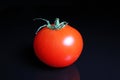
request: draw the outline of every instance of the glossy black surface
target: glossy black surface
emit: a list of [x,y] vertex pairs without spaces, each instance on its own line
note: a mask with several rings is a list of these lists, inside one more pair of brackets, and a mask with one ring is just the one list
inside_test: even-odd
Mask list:
[[[38,4],[36,3],[27,5],[26,3],[22,4],[16,3],[18,4],[10,3],[5,3],[3,0],[4,5],[0,5],[0,75],[0,80],[120,80],[120,50],[120,28],[119,30],[120,25],[120,21],[119,14],[118,12],[119,8],[114,8],[108,7],[109,5],[108,4],[106,8],[104,3],[100,2],[87,2],[77,6],[77,2],[75,3],[70,2],[69,6],[64,4],[60,5],[60,4],[56,6],[52,3],[54,5]],[[69,22],[69,24],[79,30],[83,36],[84,42],[84,48],[82,53],[79,59],[72,65],[68,67],[61,69],[57,69],[51,68],[38,61],[35,56],[34,53],[32,45],[35,32],[39,26],[44,24],[44,22],[40,21],[33,22],[35,21],[31,20],[37,17],[41,17],[49,20],[52,22],[57,17],[59,17],[61,21],[65,20],[65,21]],[[102,3],[103,6],[99,6]]]

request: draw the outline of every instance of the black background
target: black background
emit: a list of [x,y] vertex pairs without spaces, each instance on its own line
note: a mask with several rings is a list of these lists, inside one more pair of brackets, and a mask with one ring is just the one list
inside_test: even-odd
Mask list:
[[[75,80],[118,80],[120,79],[119,74],[120,76],[120,50],[119,52],[120,46],[120,28],[119,30],[120,24],[119,7],[119,3],[115,1],[95,0],[88,1],[62,0],[36,0],[32,1],[24,0],[1,0],[0,3],[0,75],[0,80]],[[38,21],[34,22],[33,19],[37,17],[41,17],[49,20],[52,22],[57,17],[59,17],[61,21],[65,20],[65,21],[69,22],[69,24],[75,28],[82,34],[84,41],[84,48],[82,53],[80,57],[74,64],[69,67],[61,69],[57,69],[51,68],[38,61],[35,56],[34,53],[32,45],[35,34],[35,32],[39,26],[44,24],[44,22]]]

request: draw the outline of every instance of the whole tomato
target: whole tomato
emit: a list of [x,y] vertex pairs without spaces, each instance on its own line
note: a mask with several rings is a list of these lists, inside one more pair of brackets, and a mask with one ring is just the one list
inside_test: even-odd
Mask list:
[[83,46],[83,39],[80,33],[81,32],[79,32],[74,28],[69,25],[68,24],[68,23],[64,21],[60,23],[59,20],[59,18],[56,18],[55,22],[52,24],[50,24],[50,22],[48,20],[40,18],[36,18],[35,20],[39,19],[43,20],[47,22],[48,23],[44,25],[39,27],[34,38],[33,46],[34,48],[35,53],[38,59],[47,65],[53,67],[59,68],[66,67],[71,65],[78,59],[82,52]]

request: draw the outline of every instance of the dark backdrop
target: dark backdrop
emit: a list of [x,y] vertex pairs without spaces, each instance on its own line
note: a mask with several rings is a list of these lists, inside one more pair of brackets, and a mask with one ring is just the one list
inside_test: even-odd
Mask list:
[[[120,8],[119,7],[119,3],[115,1],[95,0],[90,1],[62,0],[32,0],[34,1],[26,0],[1,0],[0,3],[0,75],[0,80],[23,80],[27,79],[32,80],[49,80],[47,79],[56,80],[71,80],[75,79],[76,80],[119,80],[120,68],[120,50],[119,52],[120,46],[120,19],[119,12]],[[64,20],[68,22],[72,26],[78,30],[82,34],[84,41],[84,48],[82,53],[79,59],[71,66],[67,68],[61,69],[56,69],[50,68],[46,66],[42,63],[37,60],[34,54],[33,47],[32,48],[33,41],[35,34],[35,32],[39,26],[44,24],[43,22],[39,22],[39,21],[34,22],[33,19],[37,17],[41,17],[49,20],[52,22],[57,17],[59,17],[61,21]]]

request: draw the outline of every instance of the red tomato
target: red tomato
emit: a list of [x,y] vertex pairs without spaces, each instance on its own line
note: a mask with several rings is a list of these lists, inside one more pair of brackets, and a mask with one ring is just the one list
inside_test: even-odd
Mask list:
[[[62,27],[58,29],[59,28],[53,28],[47,27],[50,25],[53,27],[58,23],[50,24],[48,22],[49,25],[45,25],[42,29],[38,31],[34,39],[34,49],[35,53],[39,60],[48,65],[49,66],[58,68],[62,67],[66,67],[72,65],[79,57],[82,51],[83,47],[83,39],[80,33],[81,32],[79,32],[74,28],[67,24],[64,25],[64,28],[62,24]],[[55,21],[57,22],[57,20]]]

